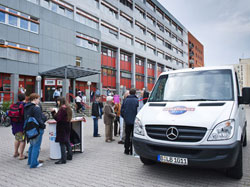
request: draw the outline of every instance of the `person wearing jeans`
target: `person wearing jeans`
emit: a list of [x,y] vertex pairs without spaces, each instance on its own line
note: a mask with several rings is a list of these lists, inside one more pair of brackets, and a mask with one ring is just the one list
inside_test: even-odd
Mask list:
[[30,140],[30,145],[28,153],[28,165],[30,165],[30,168],[35,168],[39,166],[39,167],[42,166],[38,164],[40,164],[38,161],[38,157],[40,152],[40,148],[42,141],[42,137],[44,133],[44,130],[42,129],[40,129],[40,134],[35,138]]
[[101,137],[100,133],[99,135],[98,132],[98,120],[101,116],[100,106],[99,99],[100,101],[100,97],[97,96],[95,99],[95,100],[92,105],[92,109],[91,116],[92,114],[94,128],[93,137]]
[[44,124],[47,119],[46,118],[43,114],[40,106],[39,105],[40,101],[40,97],[38,94],[34,93],[33,92],[30,96],[30,102],[25,105],[24,110],[24,118],[25,122],[29,117],[34,117],[37,121],[39,124],[39,132],[40,132],[38,136],[32,139],[28,139],[28,140],[30,143],[28,161],[28,165],[30,165],[30,168],[37,168],[42,166],[43,164],[38,162],[38,159],[40,151],[40,147],[42,142],[42,137],[44,132],[45,126],[46,128],[45,124]]

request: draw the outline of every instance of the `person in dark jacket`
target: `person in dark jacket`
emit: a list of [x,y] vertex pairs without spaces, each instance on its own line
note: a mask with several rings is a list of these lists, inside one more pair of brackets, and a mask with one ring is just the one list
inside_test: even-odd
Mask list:
[[40,107],[39,106],[40,101],[40,97],[38,94],[34,93],[32,93],[29,98],[30,102],[25,105],[24,110],[24,120],[26,120],[31,116],[35,118],[39,124],[39,135],[35,138],[29,140],[30,144],[29,150],[28,153],[28,165],[30,165],[30,168],[37,168],[42,166],[43,164],[38,162],[38,158],[40,150],[40,145],[41,147],[43,133],[44,133],[46,117],[44,116]]
[[[72,149],[70,143],[70,132],[71,128],[70,124],[72,117],[72,111],[65,98],[64,97],[60,97],[57,99],[57,103],[59,107],[59,111],[56,113],[54,109],[52,109],[52,113],[53,117],[57,122],[56,131],[56,137],[55,142],[59,142],[60,143],[61,155],[61,159],[58,161],[54,163],[56,164],[64,164],[66,163],[66,159],[71,160],[72,160]],[[67,150],[67,157],[66,154],[66,148]]]
[[100,101],[100,97],[97,96],[95,99],[95,100],[92,105],[92,113],[91,113],[93,120],[94,124],[94,128],[93,137],[101,137],[100,133],[99,135],[98,132],[98,120],[101,116],[100,104],[99,99]]
[[130,95],[125,99],[121,109],[121,113],[123,118],[124,118],[126,126],[125,127],[125,149],[124,153],[128,155],[128,154],[132,154],[132,143],[131,138],[133,135],[133,131],[135,118],[137,114],[137,108],[139,105],[138,99],[135,94],[136,94],[136,91],[133,87],[129,92]]

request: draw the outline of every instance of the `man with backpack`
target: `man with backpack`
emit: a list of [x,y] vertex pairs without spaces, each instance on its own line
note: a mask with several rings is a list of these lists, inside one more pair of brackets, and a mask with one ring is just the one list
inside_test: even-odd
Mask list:
[[43,164],[38,162],[38,158],[42,141],[42,137],[44,132],[45,126],[46,117],[43,115],[40,105],[39,107],[40,99],[39,94],[33,93],[30,96],[30,102],[25,105],[24,112],[24,119],[25,121],[24,128],[27,139],[30,143],[28,159],[28,165],[30,165],[30,168],[37,168],[42,166]]
[[18,102],[14,104],[11,105],[10,108],[8,115],[10,117],[11,121],[12,128],[12,132],[15,137],[14,148],[14,153],[13,157],[15,157],[15,158],[19,156],[19,160],[22,160],[27,158],[28,157],[23,155],[23,154],[25,147],[25,136],[23,128],[24,126],[24,116],[25,94],[22,93],[18,95]]

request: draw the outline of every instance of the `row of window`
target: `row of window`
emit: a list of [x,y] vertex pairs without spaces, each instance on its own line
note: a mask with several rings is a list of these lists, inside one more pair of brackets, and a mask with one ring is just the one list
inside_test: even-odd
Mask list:
[[38,19],[31,16],[17,11],[0,5],[0,23],[8,24],[8,25],[12,26],[32,32],[37,33],[38,33],[39,28],[39,24]]
[[76,45],[80,47],[86,48],[90,50],[96,51],[97,52],[98,50],[99,40],[94,38],[81,33],[77,32],[76,37]]
[[5,42],[4,46],[11,47],[16,48],[14,49],[24,50],[30,52],[39,53],[39,49],[35,47],[29,46],[22,44],[12,42],[8,41],[5,41]]

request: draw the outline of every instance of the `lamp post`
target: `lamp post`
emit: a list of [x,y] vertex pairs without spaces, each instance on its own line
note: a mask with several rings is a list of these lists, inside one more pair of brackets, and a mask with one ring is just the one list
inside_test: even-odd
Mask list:
[[37,92],[39,96],[41,96],[41,92],[40,94],[41,90],[41,78],[42,80],[41,76],[37,75],[39,76],[36,76],[37,86]]
[[89,101],[88,99],[89,102],[88,103],[90,107],[90,100],[91,96],[90,95],[90,91],[91,81],[87,81],[88,88],[89,92],[88,90],[88,95]]

